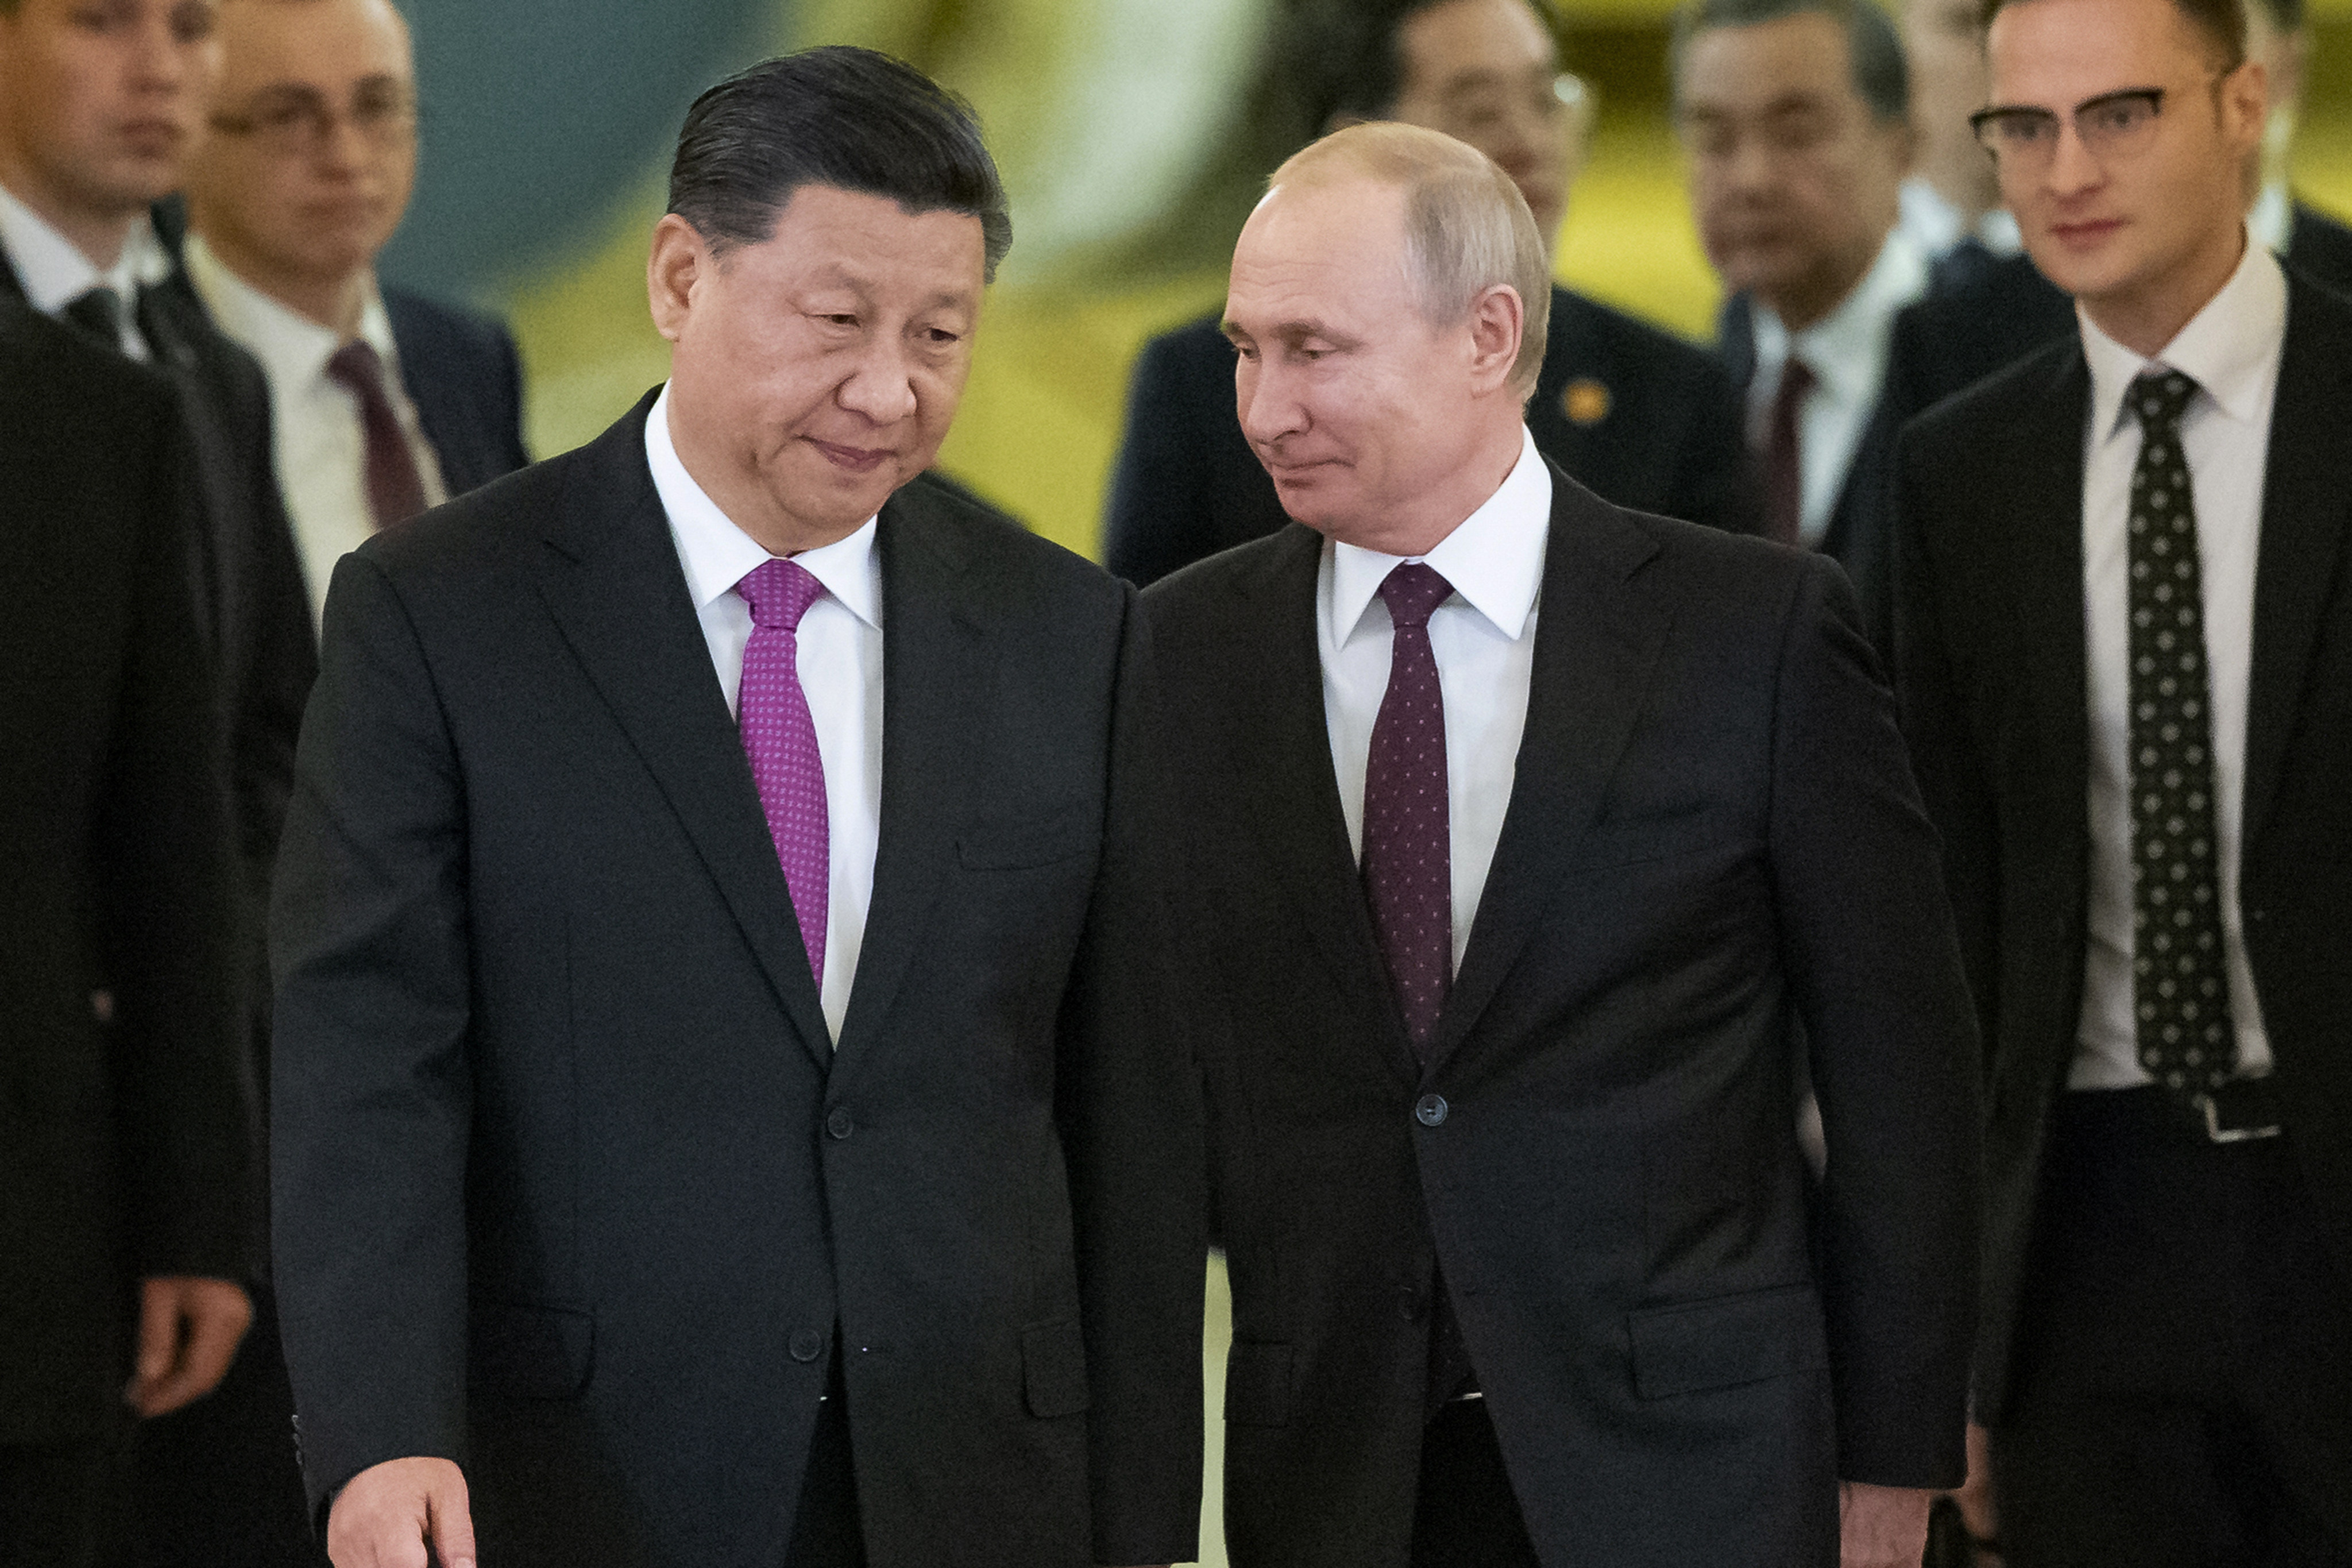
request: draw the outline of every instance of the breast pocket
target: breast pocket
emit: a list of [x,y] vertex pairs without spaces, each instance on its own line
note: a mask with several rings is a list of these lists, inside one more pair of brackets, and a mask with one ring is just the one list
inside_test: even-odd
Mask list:
[[1634,1386],[1640,1398],[1653,1400],[1727,1388],[1825,1368],[1828,1361],[1824,1323],[1819,1302],[1811,1285],[1795,1285],[1637,1311],[1628,1316]]

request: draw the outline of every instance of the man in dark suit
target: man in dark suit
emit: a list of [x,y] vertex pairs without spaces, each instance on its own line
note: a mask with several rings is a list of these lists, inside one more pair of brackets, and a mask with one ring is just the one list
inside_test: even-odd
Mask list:
[[8,1042],[0,1090],[0,1539],[10,1564],[55,1568],[90,1563],[115,1510],[122,1404],[151,1418],[200,1397],[222,1377],[247,1322],[244,1205],[250,1117],[236,1057],[236,887],[205,646],[196,621],[184,438],[168,384],[34,312],[0,301],[0,839],[9,847],[0,889],[0,1037]]
[[2083,330],[1916,421],[1901,446],[1898,662],[1905,721],[1934,817],[1988,1049],[1989,1265],[1973,1410],[1989,1433],[1992,1503],[2009,1562],[2020,1565],[2352,1563],[2352,969],[2342,957],[2352,910],[2352,446],[2344,433],[2352,304],[2281,266],[2244,223],[2242,170],[2264,123],[2263,70],[2243,55],[2243,15],[2231,0],[2013,0],[1991,16],[1992,105],[1979,121],[2034,262],[2078,301]]
[[[1963,250],[1937,273],[1928,296],[1896,318],[1889,360],[1885,397],[1895,429],[1940,401],[2076,331],[2074,301],[2022,253],[2000,258]],[[2268,134],[2247,165],[2255,194],[2249,231],[2303,275],[2342,292],[2352,292],[2352,229],[2294,197],[2284,175],[2291,135]],[[2311,36],[2300,0],[2256,0],[2247,6],[2248,53],[2263,64],[2270,82],[2272,124],[2292,130],[2299,116]]]
[[221,11],[223,65],[208,135],[190,163],[188,273],[216,322],[260,361],[271,381],[278,471],[314,605],[322,603],[334,562],[377,530],[524,466],[520,368],[513,342],[501,325],[377,283],[374,260],[401,222],[414,187],[417,156],[414,53],[405,23],[388,0],[232,0]]
[[1696,0],[1677,16],[1672,52],[1675,120],[1689,158],[1693,208],[1701,239],[1729,295],[1718,325],[1718,349],[1745,405],[1748,431],[1763,473],[1769,535],[1830,553],[1851,578],[1873,640],[1884,646],[1887,598],[1884,464],[1890,441],[1881,395],[1892,319],[1926,289],[1927,261],[1897,221],[1899,191],[1914,149],[1906,62],[1894,22],[1868,0]]
[[[1370,7],[1328,8],[1299,30],[1303,68],[1320,67],[1326,79],[1311,90],[1318,123],[1393,119],[1444,132],[1485,151],[1517,181],[1549,245],[1560,227],[1585,109],[1575,79],[1561,76],[1554,34],[1528,0],[1386,0]],[[1706,352],[1579,293],[1550,285],[1550,329],[1528,422],[1542,452],[1616,503],[1743,532],[1761,526],[1735,393]],[[1114,574],[1143,584],[1208,555],[1280,530],[1288,519],[1234,417],[1234,352],[1213,315],[1148,343],[1137,367],[1105,524],[1104,562]]]
[[[1519,416],[1538,363],[1544,264],[1531,215],[1493,166],[1449,139],[1392,123],[1343,130],[1285,165],[1240,240],[1225,312],[1240,353],[1242,420],[1291,514],[1306,524],[1194,566],[1145,594],[1170,777],[1165,832],[1182,864],[1183,1021],[1208,1089],[1208,1160],[1233,1280],[1235,1335],[1226,1388],[1226,1539],[1242,1568],[1748,1564],[1916,1563],[1932,1487],[1958,1479],[1975,1250],[1974,1095],[1967,1004],[1927,827],[1842,574],[1823,559],[1610,506],[1539,456]],[[1793,1099],[1801,1022],[1830,1150],[1815,1252]]]
[[1139,843],[1112,759],[1139,673],[1129,593],[1083,562],[916,479],[939,449],[962,387],[984,279],[1011,239],[1002,188],[968,113],[908,67],[863,50],[827,47],[761,65],[709,90],[688,114],[648,269],[655,321],[674,346],[673,379],[596,442],[373,540],[338,567],[275,906],[274,1255],[310,1490],[339,1564],[471,1563],[730,1565],[1162,1563],[1192,1555],[1198,1511],[1200,1226],[1131,1225],[1141,1194],[1184,1186],[1189,1091],[1147,987],[1086,955],[1158,949],[1125,885]]

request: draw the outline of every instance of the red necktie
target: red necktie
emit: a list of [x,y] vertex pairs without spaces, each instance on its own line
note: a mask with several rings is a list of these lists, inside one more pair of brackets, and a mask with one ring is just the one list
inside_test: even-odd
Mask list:
[[425,493],[415,459],[385,389],[383,362],[366,341],[355,339],[337,351],[326,363],[326,375],[351,392],[358,404],[364,440],[366,487],[372,516],[378,530],[404,521],[425,510]]
[[1786,360],[1771,408],[1765,458],[1767,520],[1769,537],[1785,543],[1797,544],[1801,541],[1802,494],[1801,416],[1803,401],[1817,382],[1809,365],[1792,354]]

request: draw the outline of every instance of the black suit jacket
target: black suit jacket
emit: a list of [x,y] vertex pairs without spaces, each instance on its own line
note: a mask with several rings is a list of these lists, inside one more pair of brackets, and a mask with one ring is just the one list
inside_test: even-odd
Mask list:
[[[2077,330],[2073,300],[2042,276],[2026,255],[1983,261],[1898,315],[1891,340],[1886,399],[1895,430],[1931,406]],[[2339,291],[2352,292],[2352,229],[2299,203],[2294,207],[2285,261],[2297,272]]]
[[[2013,1346],[2050,1119],[2074,1050],[2085,963],[2089,850],[2082,489],[2090,379],[2078,338],[2053,345],[1924,417],[1905,433],[1901,450],[1899,669],[1904,718],[1927,803],[1944,837],[1946,871],[1987,1050],[1989,1225],[1978,1415],[2000,1420],[2015,1379]],[[2352,444],[2343,415],[2352,394],[2352,303],[2291,273],[2288,325],[2272,426],[2259,544],[2241,875],[2246,946],[2269,1036],[2290,1144],[2346,1268],[2352,1268],[2352,976],[2344,944],[2352,926]]]
[[[197,540],[202,627],[215,669],[215,687],[229,769],[234,827],[244,869],[246,922],[257,926],[270,861],[291,784],[295,743],[315,663],[306,591],[273,467],[269,394],[260,365],[216,330],[183,270],[142,291],[137,320],[155,362],[178,391],[182,418],[193,446],[200,521]],[[0,299],[22,306],[22,287],[5,254],[0,254]],[[157,230],[169,247],[177,236],[167,211],[158,211]]]
[[[1174,773],[1168,827],[1187,867],[1188,1031],[1206,1079],[1214,1202],[1227,1246],[1235,1322],[1225,1402],[1226,1540],[1244,1568],[1401,1568],[1409,1554],[1435,1282],[1441,1268],[1538,1552],[1547,1561],[1783,1568],[1837,1561],[1836,1479],[1934,1486],[1959,1479],[1977,1202],[1971,1025],[1935,858],[1885,690],[1838,571],[1815,556],[1613,508],[1559,472],[1517,778],[1468,946],[1424,1068],[1410,1044],[1371,931],[1329,758],[1315,623],[1319,538],[1300,526],[1195,566],[1145,594]],[[1829,1137],[1821,1261],[1809,1247],[1807,1176],[1797,1142],[1792,1053],[1801,1020]]]
[[402,379],[426,437],[434,448],[449,494],[454,498],[528,465],[530,460],[522,438],[522,384],[519,356],[512,337],[502,323],[386,286],[380,289],[397,348]]
[[[1853,585],[1867,635],[1883,654],[1891,639],[1891,563],[1887,502],[1895,437],[1900,425],[1884,390],[1855,448],[1819,549],[1842,564]],[[1757,369],[1752,300],[1743,293],[1726,300],[1718,323],[1718,349],[1744,408]]]
[[[194,514],[184,436],[169,384],[22,307],[0,301],[0,1444],[62,1442],[102,1430],[126,1375],[131,1279],[161,1275],[240,1276],[245,1264],[243,1205],[249,1114],[232,1043],[236,886],[211,687],[189,569]],[[97,1020],[91,995],[102,988],[113,995],[112,1025]]]
[[[1526,418],[1540,451],[1616,503],[1744,533],[1760,530],[1760,497],[1745,447],[1738,399],[1707,352],[1607,306],[1555,286],[1543,365]],[[1243,435],[1236,414],[1233,348],[1213,315],[1148,343],[1137,366],[1105,523],[1104,563],[1116,574],[1143,585],[1210,554],[1276,531],[1288,523],[1274,486]]]
[[338,569],[271,924],[278,987],[273,1165],[278,1285],[314,1506],[365,1466],[403,1455],[444,1455],[466,1464],[487,1562],[772,1565],[786,1542],[837,1328],[870,1562],[1019,1565],[1168,1561],[1192,1556],[1198,1510],[1200,1240],[1127,1226],[1132,1192],[1182,1186],[1187,1092],[1140,995],[1090,958],[1128,908],[1116,892],[1140,829],[1114,790],[1113,742],[1139,674],[1129,590],[992,513],[914,486],[884,506],[877,542],[885,602],[885,764],[873,903],[843,1037],[833,1049],[769,832],[643,453],[646,402],[598,440],[372,541]]

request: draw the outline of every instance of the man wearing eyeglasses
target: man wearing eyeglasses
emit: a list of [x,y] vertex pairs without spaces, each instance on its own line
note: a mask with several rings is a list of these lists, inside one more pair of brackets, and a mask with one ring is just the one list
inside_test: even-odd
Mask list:
[[417,146],[413,53],[405,22],[387,0],[231,0],[221,8],[223,69],[207,131],[190,166],[188,272],[216,321],[261,362],[271,381],[278,469],[314,608],[321,606],[334,563],[376,531],[525,465],[518,353],[504,327],[376,283],[374,259],[403,218],[415,183]]
[[[1307,119],[1327,130],[1363,121],[1397,121],[1448,133],[1486,153],[1513,179],[1532,211],[1549,253],[1558,237],[1592,106],[1580,82],[1561,73],[1558,46],[1540,7],[1523,0],[1381,0],[1380,5],[1302,5],[1294,18],[1289,66],[1301,76]],[[1709,353],[1654,327],[1555,284],[1541,376],[1526,411],[1538,449],[1612,502],[1745,533],[1760,528],[1759,501],[1743,451],[1737,395]],[[1104,563],[1117,574],[1144,585],[1196,560],[1280,530],[1289,520],[1234,416],[1235,353],[1214,313],[1149,343],[1135,370],[1125,432],[1105,520]]]
[[1898,671],[1905,721],[1945,859],[1989,1056],[1987,1291],[1974,1393],[1994,1509],[1975,1521],[2017,1568],[2352,1563],[2352,304],[2287,269],[2248,231],[2245,174],[2264,133],[2266,72],[2247,53],[2241,0],[1988,0],[1991,104],[1975,118],[2036,267],[2074,297],[2078,331],[1909,426],[1898,453]]

